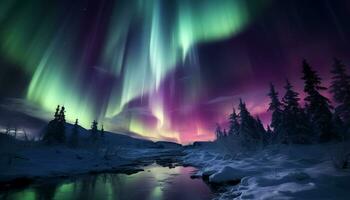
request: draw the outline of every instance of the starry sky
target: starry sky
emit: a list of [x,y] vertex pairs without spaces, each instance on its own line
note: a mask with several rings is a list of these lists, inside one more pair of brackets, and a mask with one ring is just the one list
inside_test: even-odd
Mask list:
[[[345,0],[283,0],[200,0],[75,0],[30,0],[26,1],[14,0],[1,0],[0,5],[0,98],[2,107],[9,108],[43,120],[48,120],[58,104],[66,106],[68,120],[72,123],[77,117],[83,127],[89,128],[95,118],[109,131],[121,131],[154,140],[164,140],[186,143],[199,140],[213,140],[216,123],[226,125],[227,116],[237,104],[239,97],[244,98],[251,113],[261,118],[266,125],[269,121],[271,114],[267,112],[268,96],[268,83],[273,82],[283,95],[282,87],[286,77],[302,92],[301,71],[301,59],[306,58],[314,68],[319,71],[327,86],[329,79],[329,70],[334,56],[349,64],[350,2]],[[3,116],[0,123],[6,123]]]

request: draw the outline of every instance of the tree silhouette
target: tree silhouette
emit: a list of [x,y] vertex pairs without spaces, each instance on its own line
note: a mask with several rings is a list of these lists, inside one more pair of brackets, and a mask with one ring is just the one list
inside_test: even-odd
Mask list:
[[245,103],[240,99],[239,107],[240,113],[239,112],[240,122],[240,129],[239,133],[242,144],[246,147],[251,147],[259,142],[261,138],[261,136],[257,130],[256,127],[256,122],[247,109]]
[[350,77],[347,73],[346,70],[346,66],[340,60],[335,58],[332,66],[331,73],[333,74],[332,79],[332,81],[330,87],[330,91],[333,95],[333,98],[338,105],[335,110],[339,117],[344,121],[346,125],[350,125]]
[[92,123],[91,128],[91,136],[93,141],[96,141],[98,138],[98,123],[95,119]]
[[268,93],[268,97],[269,95],[271,101],[269,105],[268,111],[271,111],[272,113],[271,124],[270,124],[273,129],[271,140],[272,143],[276,143],[280,141],[280,137],[281,138],[283,133],[282,120],[282,104],[279,99],[278,94],[278,92],[276,92],[273,84],[271,82],[270,84],[270,92]]
[[230,114],[229,119],[229,130],[228,134],[231,135],[239,136],[237,135],[239,135],[239,131],[240,125],[238,119],[239,118],[237,114],[236,113],[235,109],[233,107],[233,112]]
[[66,123],[65,116],[65,108],[63,105],[60,110],[60,106],[58,105],[56,109],[56,111],[54,115],[54,119],[50,121],[47,127],[42,140],[48,144],[57,143],[64,143],[66,139],[65,132],[65,121]]
[[320,94],[320,91],[326,90],[328,88],[321,86],[321,79],[317,73],[317,72],[313,70],[305,59],[303,62],[303,75],[302,79],[304,80],[304,91],[307,95],[304,100],[307,102],[307,107],[306,105],[307,112],[313,124],[315,129],[319,134],[319,138],[321,142],[326,142],[336,137],[335,133],[332,130],[332,124],[331,126],[332,116],[330,102],[327,98]]
[[76,119],[74,126],[73,126],[71,135],[70,139],[70,143],[71,147],[76,148],[78,146],[79,140],[78,142],[79,138],[79,132],[78,119]]
[[218,139],[219,141],[222,137],[223,138],[224,135],[222,130],[219,124],[217,124],[215,133],[217,141]]
[[259,117],[257,117],[256,120],[256,130],[260,136],[262,144],[265,146],[268,145],[269,141],[270,137],[269,139],[269,135],[267,135],[267,133]]
[[282,98],[283,106],[283,120],[282,124],[283,130],[282,139],[281,137],[283,143],[310,143],[312,139],[313,133],[311,129],[310,124],[307,117],[302,109],[299,104],[299,94],[293,90],[293,87],[289,81],[290,80],[286,80],[285,90],[286,90],[284,97]]

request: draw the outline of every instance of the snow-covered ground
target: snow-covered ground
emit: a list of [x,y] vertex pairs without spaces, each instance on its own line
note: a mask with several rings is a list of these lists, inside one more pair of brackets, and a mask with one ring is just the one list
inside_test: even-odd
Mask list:
[[0,144],[0,182],[5,182],[23,177],[32,179],[52,177],[69,176],[87,173],[112,172],[122,172],[126,173],[141,170],[143,166],[157,161],[166,165],[181,156],[181,161],[185,165],[192,165],[200,170],[192,177],[201,177],[214,186],[219,186],[218,199],[339,199],[350,199],[350,173],[349,166],[345,169],[341,169],[341,160],[345,155],[349,155],[350,143],[303,145],[272,145],[260,150],[250,151],[237,150],[232,154],[234,148],[224,149],[215,143],[202,143],[184,148],[173,143],[162,142],[158,143],[117,134],[108,133],[96,143],[91,143],[88,132],[82,128],[79,132],[80,144],[78,148],[71,148],[66,145],[45,145],[41,143],[17,141],[16,144],[6,143]]
[[[7,138],[2,134],[0,140],[0,186],[20,178],[33,179],[44,179],[50,177],[54,177],[69,176],[87,173],[112,172],[120,172],[129,173],[141,170],[143,165],[152,163],[160,158],[166,158],[181,155],[182,151],[182,146],[174,143],[164,142],[154,142],[146,140],[134,138],[119,134],[107,133],[96,142],[92,142],[87,130],[80,128],[79,133],[79,146],[74,149],[65,144],[59,145],[46,145],[40,142],[32,141],[20,141]],[[69,134],[66,139],[69,140]]]
[[[226,190],[219,195],[219,199],[318,199],[350,199],[350,169],[339,169],[335,166],[344,152],[344,148],[349,149],[349,143],[346,144],[299,145],[282,145],[270,146],[264,149],[253,152],[229,154],[222,153],[223,151],[213,145],[205,145],[185,150],[187,154],[184,159],[184,163],[199,168],[198,173],[193,176],[207,178],[209,183],[214,185],[231,183],[231,186],[226,186]],[[232,186],[232,183],[240,182],[239,184]]]
[[107,171],[127,171],[138,170],[141,164],[146,163],[153,158],[156,158],[165,154],[173,154],[167,149],[148,148],[140,149],[129,147],[119,147],[109,153],[104,150],[97,151],[86,149],[73,149],[62,146],[55,146],[49,147],[41,146],[36,148],[22,149],[13,156],[11,165],[9,164],[8,158],[3,157],[0,162],[0,182],[3,181],[12,180],[16,178],[33,178],[63,176],[68,176],[78,174]]

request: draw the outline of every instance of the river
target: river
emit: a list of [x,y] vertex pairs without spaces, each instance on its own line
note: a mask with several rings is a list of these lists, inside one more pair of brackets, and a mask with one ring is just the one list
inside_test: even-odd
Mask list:
[[71,200],[75,199],[84,200],[143,200],[205,200],[214,198],[213,193],[207,185],[200,179],[191,179],[190,177],[196,169],[192,167],[186,167],[178,166],[174,168],[163,167],[157,164],[153,164],[145,167],[143,171],[131,175],[107,173],[102,174],[86,175],[68,179],[61,180],[55,179],[35,184],[19,190],[13,190],[0,194],[0,199],[11,200],[34,200],[38,199],[49,200]]

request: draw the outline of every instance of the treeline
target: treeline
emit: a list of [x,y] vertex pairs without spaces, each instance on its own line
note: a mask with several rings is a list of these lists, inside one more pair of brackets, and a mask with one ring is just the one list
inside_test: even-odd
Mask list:
[[350,131],[349,127],[350,123],[350,77],[346,70],[346,66],[338,59],[334,59],[334,62],[331,68],[332,80],[329,91],[332,96],[335,107],[331,106],[331,101],[325,96],[320,93],[328,89],[322,85],[322,80],[316,71],[310,65],[305,59],[302,63],[302,79],[304,83],[304,91],[306,95],[304,99],[305,105],[302,107],[299,102],[300,100],[299,93],[293,89],[293,86],[287,79],[284,87],[285,91],[281,99],[273,84],[270,84],[270,90],[268,94],[270,101],[268,109],[272,114],[272,118],[269,126],[265,129],[259,118],[254,118],[247,109],[245,103],[240,99],[237,114],[234,108],[232,113],[229,117],[229,127],[228,131],[224,130],[218,125],[216,132],[217,141],[235,141],[244,146],[249,147],[259,144],[265,145],[281,143],[288,144],[307,144],[328,142],[334,140],[342,140],[347,139]]
[[[60,107],[59,104],[56,109],[56,111],[54,115],[54,119],[49,122],[43,136],[42,140],[47,144],[65,144],[71,147],[78,147],[80,139],[79,130],[78,119],[76,119],[75,124],[74,123],[72,130],[71,128],[71,133],[67,133],[66,129],[66,125],[65,114],[66,111],[64,106]],[[90,135],[89,137],[91,142],[95,142],[104,137],[104,129],[102,124],[101,129],[102,130],[98,130],[98,123],[95,119],[92,123],[91,128],[89,131]]]

